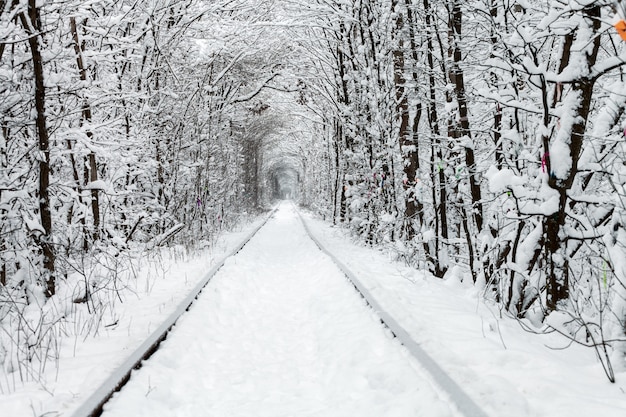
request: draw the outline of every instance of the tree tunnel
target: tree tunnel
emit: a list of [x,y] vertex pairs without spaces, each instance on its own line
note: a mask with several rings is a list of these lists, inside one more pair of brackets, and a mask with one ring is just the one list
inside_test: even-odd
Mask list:
[[280,128],[263,138],[262,145],[259,150],[261,163],[258,171],[258,177],[261,201],[267,203],[280,199],[290,199],[296,201],[300,201],[304,192],[303,183],[306,165],[304,156],[301,148],[302,138],[300,134],[295,134],[291,125],[292,119]]
[[278,199],[297,199],[299,192],[300,174],[293,167],[280,165],[275,167],[268,173],[269,191],[269,195],[273,200]]

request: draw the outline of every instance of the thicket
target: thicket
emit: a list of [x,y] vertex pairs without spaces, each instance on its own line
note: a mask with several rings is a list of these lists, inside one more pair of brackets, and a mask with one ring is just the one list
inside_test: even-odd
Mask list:
[[57,360],[60,336],[83,338],[97,332],[127,294],[140,266],[159,257],[163,247],[173,247],[178,258],[181,246],[188,252],[211,244],[219,233],[255,213],[271,198],[257,179],[262,160],[261,139],[283,124],[282,119],[265,117],[267,107],[257,97],[265,88],[289,89],[277,81],[283,69],[280,45],[271,52],[254,44],[268,29],[255,25],[272,18],[272,9],[263,2],[182,0],[116,1],[72,1],[0,0],[0,365],[0,390],[12,390],[20,380],[37,380],[48,364]]
[[71,315],[84,314],[87,334],[118,296],[119,276],[144,253],[166,245],[202,246],[221,230],[276,198],[294,198],[348,229],[366,244],[387,246],[408,263],[444,279],[466,279],[483,289],[486,298],[533,331],[555,331],[596,350],[610,380],[614,380],[613,366],[626,367],[626,119],[625,45],[612,24],[624,14],[622,1],[460,0],[234,0],[58,1],[0,0],[0,360],[6,371],[36,374],[54,350],[56,335]]
[[408,0],[331,2],[320,0],[310,7],[326,10],[326,26],[320,29],[332,74],[325,78],[335,86],[327,98],[334,111],[326,126],[332,141],[332,202],[328,213],[368,244],[387,244],[411,265],[427,269],[437,277],[446,278],[463,266],[461,279],[472,280],[504,313],[517,318],[531,330],[560,332],[575,342],[595,348],[609,380],[614,381],[613,363],[623,368],[626,360],[625,167],[626,44],[612,24],[625,13],[620,1]]

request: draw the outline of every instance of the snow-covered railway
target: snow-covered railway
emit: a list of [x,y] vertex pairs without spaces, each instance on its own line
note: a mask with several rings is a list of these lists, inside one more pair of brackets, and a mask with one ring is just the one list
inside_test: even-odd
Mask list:
[[[161,327],[162,333],[144,344],[119,372],[75,413],[75,417],[99,415],[112,416],[272,416],[471,416],[482,417],[487,415],[420,348],[418,344],[382,309],[354,275],[310,233],[294,206],[285,203],[233,253],[216,267],[189,297],[189,305],[182,307]],[[152,352],[151,360],[143,362],[140,371],[130,371]],[[199,300],[184,314],[195,297]],[[169,338],[163,339],[175,322]],[[200,290],[212,279],[201,295]]]
[[167,338],[171,330],[181,316],[187,312],[203,290],[228,259],[236,255],[258,232],[267,222],[276,210],[273,210],[264,221],[255,228],[237,244],[233,250],[220,259],[216,261],[214,265],[190,292],[188,296],[183,299],[173,313],[157,327],[143,343],[114,371],[109,376],[70,416],[75,417],[93,417],[101,415],[105,403],[128,382],[132,371],[140,368],[143,361],[148,359],[159,347],[161,342]]

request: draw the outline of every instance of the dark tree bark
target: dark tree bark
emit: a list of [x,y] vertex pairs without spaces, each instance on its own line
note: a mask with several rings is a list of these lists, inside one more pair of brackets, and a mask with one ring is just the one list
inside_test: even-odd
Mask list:
[[459,138],[464,138],[464,151],[470,186],[470,190],[472,201],[473,216],[478,232],[482,231],[483,225],[483,212],[481,190],[476,174],[476,168],[474,150],[472,146],[466,144],[472,141],[472,135],[470,129],[467,101],[465,90],[464,73],[460,66],[462,59],[462,54],[460,45],[461,41],[462,27],[462,14],[461,5],[458,0],[454,0],[452,4],[450,20],[450,24],[452,56],[452,65],[449,72],[450,80],[454,87],[454,93],[458,105],[459,121],[457,134]]
[[[443,156],[437,107],[436,86],[433,39],[436,29],[436,25],[429,0],[423,0],[427,35],[426,34],[427,44],[426,50],[428,69],[429,100],[428,105],[428,119],[432,134],[431,149],[431,173],[433,184],[432,194],[433,203],[436,207],[435,222],[434,256],[433,274],[440,278],[444,276],[449,266],[440,258],[443,243],[446,245],[449,237],[448,228],[447,205],[447,181],[443,167],[440,166]],[[439,204],[437,204],[437,189],[439,193]]]
[[406,236],[409,241],[416,235],[414,223],[418,210],[414,193],[415,182],[418,164],[417,144],[413,139],[409,127],[409,114],[408,95],[406,89],[404,47],[403,31],[404,29],[404,20],[402,11],[398,10],[398,1],[393,2],[393,8],[396,14],[396,24],[395,28],[396,42],[393,52],[394,76],[397,116],[399,120],[399,143],[404,163],[403,169],[405,178],[403,182],[405,209],[404,215]]
[[49,193],[50,183],[50,142],[46,122],[46,115],[45,110],[46,104],[44,77],[43,58],[40,51],[41,26],[40,11],[36,4],[36,0],[29,0],[27,12],[20,15],[22,25],[29,36],[28,41],[31,50],[34,80],[35,84],[35,121],[38,140],[38,147],[41,154],[39,161],[39,209],[40,219],[44,232],[38,239],[43,257],[43,274],[44,294],[49,298],[55,294],[55,253],[52,243],[52,218],[50,208],[50,197]]
[[[492,137],[495,149],[495,155],[496,167],[500,170],[502,169],[504,161],[504,153],[502,141],[502,136],[501,132],[502,128],[502,111],[500,103],[495,103],[494,117]],[[497,35],[495,21],[498,16],[498,7],[497,0],[491,0],[490,10],[490,14],[492,18],[491,36],[490,37],[494,50],[497,48],[500,41]],[[494,88],[497,88],[498,77],[495,71],[492,71],[490,75],[490,80]],[[493,50],[490,57],[494,58],[495,56]]]
[[[559,194],[559,203],[557,211],[551,215],[545,217],[544,224],[545,247],[548,266],[546,284],[546,308],[550,311],[555,310],[559,302],[569,297],[569,261],[566,256],[561,256],[565,248],[566,242],[560,234],[566,220],[566,212],[568,205],[568,192],[571,188],[578,173],[578,165],[583,143],[593,95],[593,88],[596,78],[582,77],[571,84],[571,94],[578,99],[575,111],[576,117],[571,130],[569,148],[571,160],[571,167],[564,179],[552,174],[551,167],[551,157],[548,151],[548,145],[544,139],[544,157],[546,161],[546,169],[548,173],[548,185]],[[581,10],[585,17],[591,22],[593,33],[597,34],[601,28],[601,6],[596,5]],[[592,47],[591,52],[585,53],[587,68],[591,68],[596,62],[600,46],[601,36],[590,37]],[[569,61],[570,48],[568,38],[566,38],[563,60]],[[562,64],[563,69],[567,66]]]

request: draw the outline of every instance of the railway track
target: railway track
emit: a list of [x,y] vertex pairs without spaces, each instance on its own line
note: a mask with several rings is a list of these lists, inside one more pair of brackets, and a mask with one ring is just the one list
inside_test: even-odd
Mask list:
[[193,289],[186,298],[182,300],[174,312],[124,361],[70,416],[75,417],[97,417],[101,415],[104,405],[116,392],[120,391],[129,380],[132,371],[140,368],[142,361],[149,359],[158,348],[161,342],[166,339],[172,328],[181,316],[187,312],[213,277],[223,266],[228,259],[236,255],[258,232],[270,219],[277,209],[273,209],[261,224],[255,228],[230,252],[218,260],[197,285]]
[[315,243],[321,251],[331,258],[359,294],[380,319],[381,324],[390,330],[394,337],[402,344],[430,375],[444,393],[449,396],[450,400],[465,417],[489,417],[476,403],[420,346],[396,320],[384,310],[359,279],[346,265],[326,248],[322,243],[311,231],[298,211],[299,218],[308,235]]
[[[290,209],[297,214],[298,221],[302,226],[308,236],[325,256],[331,260],[341,273],[374,313],[382,326],[386,327],[393,336],[419,363],[422,369],[429,374],[430,382],[445,402],[451,404],[458,414],[468,417],[487,417],[487,415],[465,392],[419,345],[391,316],[384,311],[376,300],[353,272],[339,259],[325,247],[323,243],[312,233],[306,222],[294,206]],[[129,381],[131,372],[136,369],[158,349],[161,342],[167,338],[168,334],[174,325],[190,308],[202,291],[229,259],[235,259],[237,254],[264,228],[270,219],[275,217],[275,210],[264,222],[242,241],[236,249],[218,262],[180,305],[176,311],[142,344],[116,372],[73,413],[71,417],[89,417],[101,415],[106,402]]]

